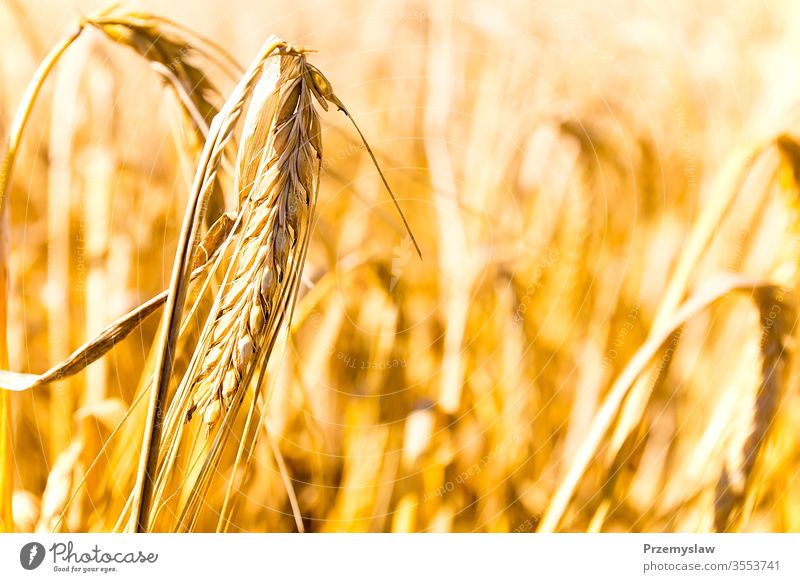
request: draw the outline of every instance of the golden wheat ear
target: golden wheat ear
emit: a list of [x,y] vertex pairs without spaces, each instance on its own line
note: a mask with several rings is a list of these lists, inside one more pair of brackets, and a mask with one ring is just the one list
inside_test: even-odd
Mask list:
[[[290,321],[303,267],[317,193],[321,147],[317,114],[312,105],[313,97],[302,73],[305,60],[300,52],[287,48],[276,53],[267,51],[259,64],[272,54],[271,64],[254,68],[252,81],[246,84],[252,95],[244,118],[234,181],[241,203],[238,218],[240,229],[223,279],[188,367],[177,388],[177,394],[166,411],[163,450],[154,485],[153,511],[147,511],[150,527],[183,531],[193,529],[212,479],[219,473],[218,465],[241,407],[250,402],[245,434],[253,424],[257,394],[246,388],[262,386],[265,367],[282,327]],[[200,419],[205,436],[196,448],[189,437],[196,429],[195,415]],[[174,479],[188,463],[198,467],[188,479]],[[172,490],[185,490],[185,500],[172,508]],[[176,524],[160,517],[170,510],[180,517]]]
[[308,64],[305,71],[308,83],[316,99],[324,110],[328,111],[328,102],[333,103],[339,110],[345,114],[357,132],[373,163],[403,222],[405,228],[412,242],[419,257],[423,258],[421,249],[401,207],[382,170],[372,149],[355,120],[341,100],[336,96],[328,79],[314,65]]
[[783,289],[775,287],[755,289],[751,297],[759,311],[762,332],[760,345],[761,375],[753,404],[747,437],[736,457],[724,465],[716,485],[714,507],[714,527],[719,532],[734,532],[739,530],[751,509],[747,499],[756,494],[758,466],[762,459],[769,440],[772,436],[781,401],[786,393],[787,372],[790,368],[791,351],[788,346],[797,321],[797,309],[790,293]]

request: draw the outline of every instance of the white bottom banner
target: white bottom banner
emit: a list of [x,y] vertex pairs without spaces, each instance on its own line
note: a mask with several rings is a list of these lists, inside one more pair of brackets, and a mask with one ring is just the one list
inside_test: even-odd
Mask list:
[[661,580],[800,581],[800,534],[456,534],[193,534],[175,535],[51,534],[0,534],[0,581],[89,579],[115,581],[163,580],[177,576],[190,576],[187,580],[245,581],[258,580],[326,581],[330,580],[415,582],[425,580]]

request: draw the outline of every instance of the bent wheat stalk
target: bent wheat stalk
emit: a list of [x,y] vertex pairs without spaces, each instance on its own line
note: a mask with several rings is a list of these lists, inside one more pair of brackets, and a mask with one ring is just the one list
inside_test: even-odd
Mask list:
[[[73,352],[64,360],[41,374],[27,374],[0,369],[0,391],[23,391],[40,386],[69,377],[79,372],[103,356],[132,332],[164,304],[168,295],[168,291],[163,291],[127,313],[108,325],[93,338],[85,343]],[[207,272],[233,226],[233,219],[230,214],[223,214],[210,229],[197,249],[193,258],[191,279],[193,280]]]

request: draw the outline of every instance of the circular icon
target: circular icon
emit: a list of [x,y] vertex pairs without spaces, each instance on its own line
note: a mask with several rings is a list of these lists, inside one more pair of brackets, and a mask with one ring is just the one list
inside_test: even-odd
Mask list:
[[45,549],[43,545],[37,542],[30,542],[23,546],[20,552],[20,562],[23,568],[27,570],[33,570],[41,565],[45,557]]

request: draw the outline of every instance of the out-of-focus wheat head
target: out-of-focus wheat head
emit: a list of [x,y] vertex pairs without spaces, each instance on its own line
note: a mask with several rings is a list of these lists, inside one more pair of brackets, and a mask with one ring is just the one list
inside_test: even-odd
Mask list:
[[[498,5],[404,1],[388,6],[340,0],[330,2],[345,24],[333,27],[305,5],[279,32],[320,50],[314,57],[365,132],[425,254],[420,261],[358,135],[332,113],[319,116],[311,101],[341,105],[303,51],[282,52],[243,72],[223,48],[247,62],[273,31],[257,15],[278,5],[242,2],[241,16],[220,17],[211,0],[192,18],[206,38],[164,18],[131,9],[87,10],[79,29],[45,21],[14,0],[3,0],[3,83],[0,130],[12,137],[14,113],[38,64],[55,55],[29,116],[1,205],[0,324],[9,341],[0,340],[1,381],[18,389],[0,392],[0,529],[106,531],[132,527],[142,442],[165,323],[162,316],[186,207],[199,174],[206,202],[195,252],[167,392],[148,528],[167,531],[800,531],[800,401],[795,331],[800,274],[800,87],[788,72],[796,66],[797,6],[749,2],[735,10],[710,1],[647,11],[624,0],[604,4],[503,2]],[[211,167],[201,162],[220,125],[225,130]],[[167,1],[163,8],[181,24],[180,6]],[[89,346],[66,366],[57,366],[80,346]],[[69,41],[48,47],[56,30]]]

